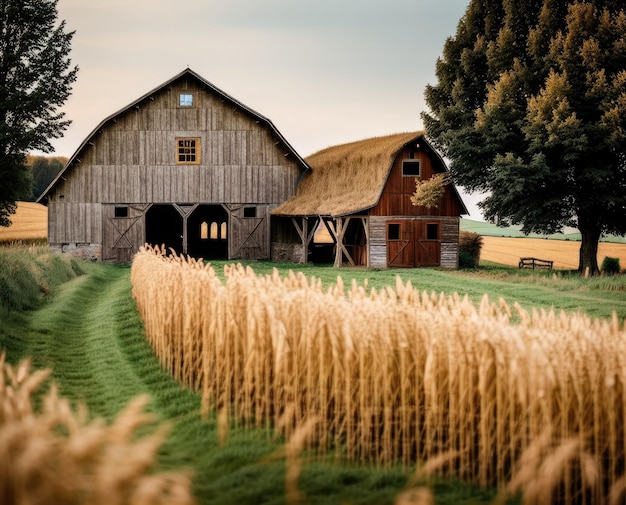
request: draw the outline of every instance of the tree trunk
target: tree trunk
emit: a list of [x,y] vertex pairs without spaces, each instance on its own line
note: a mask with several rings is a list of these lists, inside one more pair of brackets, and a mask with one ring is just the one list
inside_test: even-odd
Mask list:
[[581,244],[579,254],[579,264],[578,271],[582,274],[586,274],[588,268],[588,275],[599,275],[599,271],[597,258],[598,250],[598,245],[600,237],[600,227],[596,225],[579,225],[579,229],[581,233]]

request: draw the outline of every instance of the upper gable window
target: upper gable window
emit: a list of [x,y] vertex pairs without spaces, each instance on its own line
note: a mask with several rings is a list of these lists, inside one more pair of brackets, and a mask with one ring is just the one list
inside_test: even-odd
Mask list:
[[177,138],[176,141],[177,150],[176,155],[177,164],[199,164],[200,160],[201,148],[200,150],[201,143],[200,138]]
[[189,93],[180,93],[179,96],[179,106],[184,107],[189,107],[193,106],[193,94]]
[[419,177],[420,175],[420,160],[404,160],[402,166],[402,176]]

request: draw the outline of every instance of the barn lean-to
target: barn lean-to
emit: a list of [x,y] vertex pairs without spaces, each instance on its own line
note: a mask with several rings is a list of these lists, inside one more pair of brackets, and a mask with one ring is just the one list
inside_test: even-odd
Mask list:
[[334,241],[334,265],[392,266],[458,266],[459,215],[468,213],[455,188],[449,185],[440,205],[435,210],[412,206],[408,198],[415,188],[415,177],[425,178],[446,170],[446,165],[421,132],[395,135],[334,147],[303,159],[269,120],[224,92],[188,68],[102,121],[87,137],[38,200],[48,206],[48,242],[53,249],[100,261],[128,262],[144,243],[164,244],[178,252],[208,259],[269,259],[303,262],[310,260],[316,230],[323,224]]

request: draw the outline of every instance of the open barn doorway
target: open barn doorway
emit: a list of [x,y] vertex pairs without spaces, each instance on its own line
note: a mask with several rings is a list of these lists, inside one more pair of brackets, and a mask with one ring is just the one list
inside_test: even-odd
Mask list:
[[189,216],[187,220],[187,251],[190,256],[206,259],[228,259],[229,217],[228,212],[220,205],[198,205]]
[[148,210],[145,217],[146,237],[146,242],[152,245],[161,247],[164,243],[169,253],[170,248],[174,249],[179,254],[183,252],[183,218],[173,205],[165,204],[154,204]]

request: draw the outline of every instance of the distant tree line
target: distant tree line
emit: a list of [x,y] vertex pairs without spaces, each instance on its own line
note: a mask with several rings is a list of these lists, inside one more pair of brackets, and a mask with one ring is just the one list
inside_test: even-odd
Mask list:
[[26,158],[26,168],[28,173],[28,177],[31,182],[25,190],[20,200],[25,201],[35,201],[42,193],[62,169],[67,161],[67,157],[53,156],[36,156],[28,155]]

